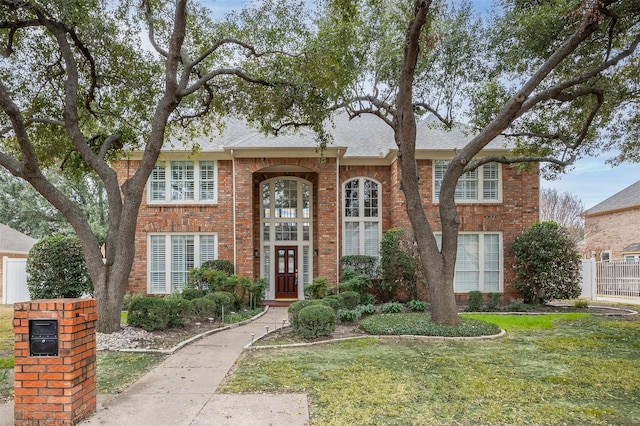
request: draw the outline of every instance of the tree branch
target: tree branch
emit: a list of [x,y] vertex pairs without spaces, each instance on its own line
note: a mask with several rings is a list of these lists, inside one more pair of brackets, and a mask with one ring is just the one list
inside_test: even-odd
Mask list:
[[537,156],[512,157],[500,156],[489,156],[479,159],[471,161],[463,170],[463,174],[475,170],[482,165],[493,162],[505,164],[527,163],[531,163],[535,162],[539,163],[543,162],[552,163],[560,166],[565,167],[573,163],[578,158],[574,155],[570,156],[568,160],[561,160],[553,157]]

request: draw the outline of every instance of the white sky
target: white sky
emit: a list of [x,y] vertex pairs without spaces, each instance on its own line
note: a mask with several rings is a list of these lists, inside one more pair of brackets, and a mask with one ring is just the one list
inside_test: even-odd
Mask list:
[[[625,164],[615,167],[604,163],[610,155],[604,154],[599,157],[580,160],[572,170],[564,175],[559,179],[552,181],[541,180],[541,187],[546,188],[554,188],[562,192],[568,192],[579,198],[583,203],[586,210],[590,208],[630,185],[640,180],[640,164]],[[212,10],[214,16],[222,16],[226,12],[240,8],[250,0],[202,0],[205,5]],[[478,12],[488,12],[492,4],[492,0],[471,0]]]

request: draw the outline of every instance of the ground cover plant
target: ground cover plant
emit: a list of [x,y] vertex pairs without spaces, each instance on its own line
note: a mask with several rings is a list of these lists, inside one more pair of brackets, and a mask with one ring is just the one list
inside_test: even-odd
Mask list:
[[239,361],[234,373],[222,387],[223,392],[306,392],[309,396],[313,425],[382,424],[425,425],[476,424],[546,424],[632,425],[640,423],[640,328],[639,316],[621,317],[575,314],[528,315],[496,315],[481,319],[499,324],[507,330],[508,336],[498,340],[425,342],[415,340],[364,338],[317,346],[268,349],[246,353]]

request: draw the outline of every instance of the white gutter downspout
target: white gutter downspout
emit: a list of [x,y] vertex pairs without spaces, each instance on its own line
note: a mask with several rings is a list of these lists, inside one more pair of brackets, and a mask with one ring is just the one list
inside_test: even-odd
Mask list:
[[341,151],[342,150],[338,149],[338,154],[336,157],[336,266],[337,264],[336,273],[336,293],[339,293],[338,287],[340,275],[340,252],[341,248],[340,233],[341,224],[340,217],[341,217],[340,188],[339,172]]
[[234,269],[238,270],[237,269],[237,255],[236,218],[236,167],[234,153],[233,149],[230,150],[232,161],[232,200],[233,206],[232,210],[233,220],[233,259]]

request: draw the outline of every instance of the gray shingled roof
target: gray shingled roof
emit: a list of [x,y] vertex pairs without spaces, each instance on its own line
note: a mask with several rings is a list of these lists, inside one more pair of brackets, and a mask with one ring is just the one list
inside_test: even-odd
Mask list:
[[24,253],[28,253],[37,240],[7,226],[8,225],[0,224],[0,252]]
[[[328,122],[325,127],[332,136],[333,142],[329,147],[346,147],[345,157],[382,157],[397,149],[392,129],[380,119],[368,113],[350,120],[346,112],[339,112],[334,115],[332,123]],[[209,137],[201,137],[196,140],[203,152],[213,152],[234,149],[258,149],[262,148],[277,149],[313,149],[317,148],[316,135],[309,129],[285,130],[277,136],[263,134],[243,121],[236,119],[227,119],[222,133],[214,133]],[[439,125],[434,117],[430,116],[418,123],[416,149],[421,150],[450,151],[461,148],[471,140],[471,135],[464,132],[468,129],[462,127],[451,130],[445,130]],[[505,139],[500,137],[491,142],[486,149],[499,150],[508,150]]]
[[634,243],[622,249],[621,253],[631,253],[640,252],[640,243]]
[[585,215],[590,215],[634,207],[640,207],[640,180],[603,201],[585,212]]

